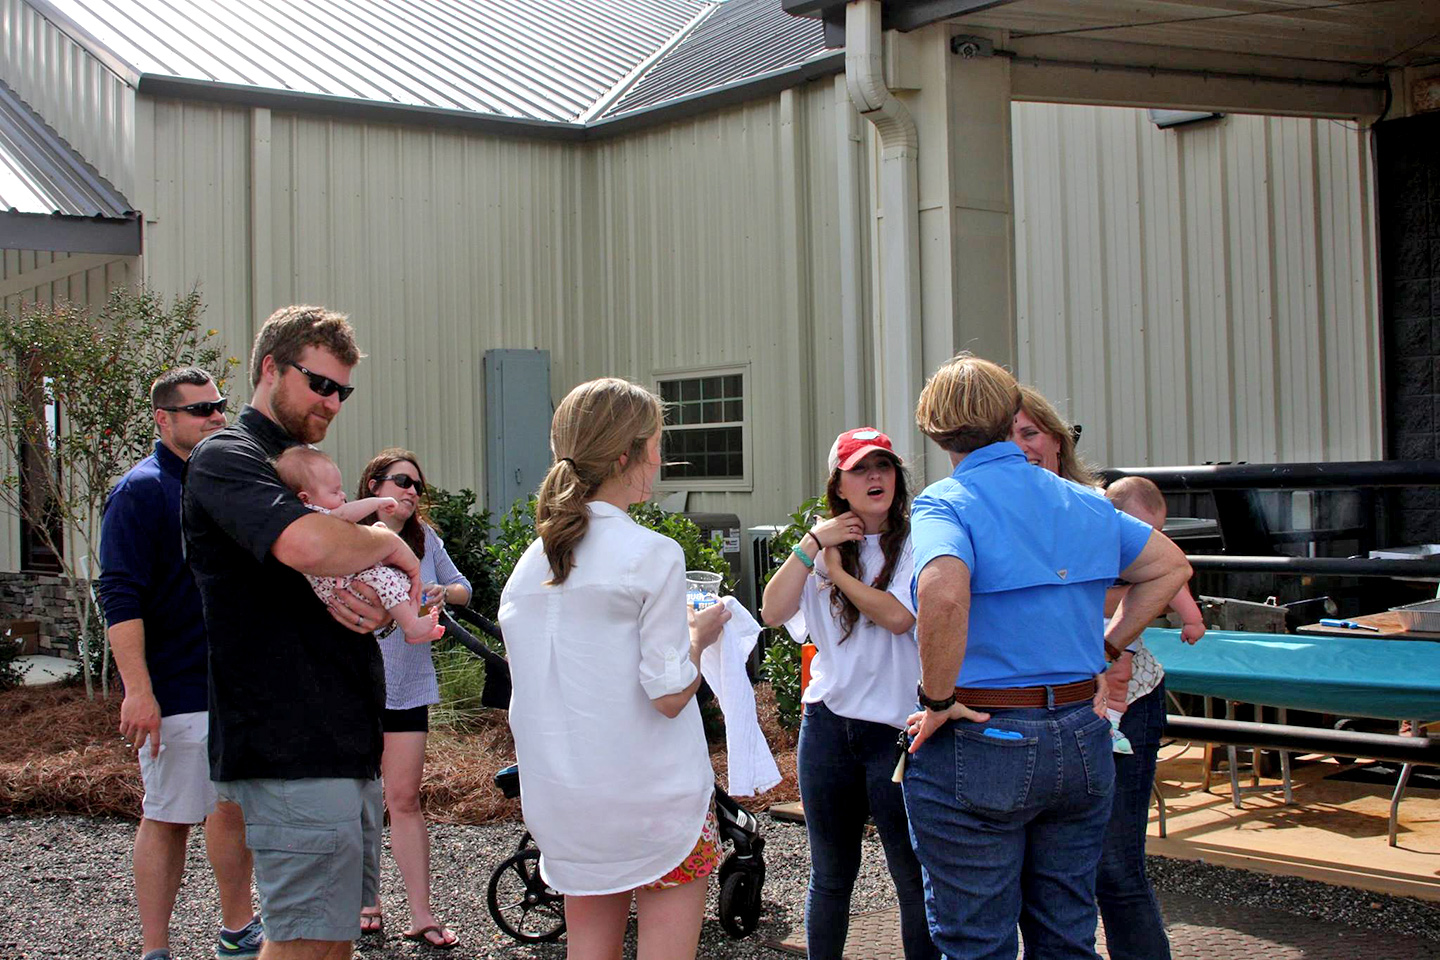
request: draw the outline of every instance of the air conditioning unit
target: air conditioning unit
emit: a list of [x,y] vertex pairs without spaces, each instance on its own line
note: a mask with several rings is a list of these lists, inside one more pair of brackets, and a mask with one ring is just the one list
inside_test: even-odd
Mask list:
[[751,580],[749,587],[753,600],[753,608],[758,613],[763,596],[764,587],[771,571],[778,565],[771,557],[773,542],[786,527],[783,525],[765,525],[748,528],[746,532],[751,563]]

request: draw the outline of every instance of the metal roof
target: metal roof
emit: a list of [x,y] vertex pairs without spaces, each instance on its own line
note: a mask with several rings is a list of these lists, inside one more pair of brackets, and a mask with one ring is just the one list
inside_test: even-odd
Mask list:
[[126,219],[132,210],[128,201],[92,169],[6,86],[0,81],[0,211],[35,214]]
[[553,122],[574,121],[710,6],[703,0],[625,0],[624,4],[591,0],[226,0],[30,0],[31,4],[87,46],[99,43],[106,54],[131,68],[131,78],[156,76]]
[[715,7],[689,34],[645,71],[634,84],[604,115],[612,116],[788,67],[816,57],[830,55],[824,44],[824,27],[819,21],[786,14],[779,0],[726,0]]

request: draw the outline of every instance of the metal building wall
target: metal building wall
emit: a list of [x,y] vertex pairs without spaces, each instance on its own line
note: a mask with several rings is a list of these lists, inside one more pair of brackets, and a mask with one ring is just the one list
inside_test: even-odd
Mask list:
[[1019,372],[1085,427],[1082,451],[1097,463],[1119,465],[1374,459],[1381,457],[1379,332],[1368,133],[1338,121],[1239,116],[1161,131],[1142,110],[1020,103],[1013,105]]
[[[350,314],[367,358],[356,371],[357,388],[325,444],[350,479],[383,446],[397,445],[415,449],[432,481],[445,488],[484,490],[482,353],[491,347],[540,347],[571,357],[581,323],[578,212],[582,158],[575,146],[228,107],[155,100],[153,107],[153,148],[156,172],[147,241],[148,282],[170,291],[200,283],[211,323],[246,366],[253,334],[275,308],[292,303],[318,303]],[[248,396],[249,379],[240,376],[235,390]],[[565,364],[556,362],[557,388]]]
[[581,145],[256,111],[246,108],[142,99],[140,155],[153,157],[155,174],[138,189],[147,199],[147,282],[163,291],[179,291],[200,283],[209,322],[242,360],[259,323],[278,305],[314,301],[350,313],[369,356],[356,373],[358,388],[326,443],[349,478],[383,445],[405,445],[418,453],[431,480],[444,487],[484,490],[482,357],[489,347],[551,350],[553,391],[557,400],[578,381],[611,373],[650,383],[657,372],[703,365],[750,363],[753,491],[692,494],[691,509],[737,511],[749,523],[781,518],[818,485],[822,447],[838,431],[843,383],[825,372],[838,370],[838,259],[831,222],[836,214],[832,83],[821,81],[792,92],[607,141]]
[[597,230],[590,231],[595,276],[586,286],[599,293],[589,342],[597,352],[583,376],[613,371],[646,381],[659,372],[730,363],[749,365],[751,490],[691,493],[689,509],[738,513],[746,524],[783,521],[801,500],[823,487],[824,453],[842,425],[843,391],[858,388],[841,380],[839,269],[834,85],[828,78],[770,97],[593,145],[599,206]]
[[123,80],[22,0],[0,0],[0,72],[9,86],[106,179],[124,195],[132,198],[135,175],[135,92]]

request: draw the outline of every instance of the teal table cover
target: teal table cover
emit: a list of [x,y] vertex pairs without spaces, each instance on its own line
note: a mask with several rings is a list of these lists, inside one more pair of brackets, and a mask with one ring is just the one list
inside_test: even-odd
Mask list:
[[1167,690],[1209,696],[1250,703],[1340,715],[1395,719],[1433,719],[1440,716],[1440,642],[1383,640],[1371,637],[1318,637],[1221,631],[1208,631],[1196,645],[1185,645],[1176,630],[1151,628],[1144,632],[1144,643],[1164,667]]

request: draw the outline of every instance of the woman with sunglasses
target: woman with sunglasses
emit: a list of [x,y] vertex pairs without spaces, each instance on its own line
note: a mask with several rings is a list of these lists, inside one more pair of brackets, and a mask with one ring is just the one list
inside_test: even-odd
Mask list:
[[[439,701],[438,685],[429,643],[409,643],[401,631],[393,628],[379,636],[386,677],[386,708],[382,715],[384,738],[382,773],[385,800],[390,816],[391,850],[403,876],[412,924],[403,937],[440,949],[452,949],[459,941],[454,933],[436,920],[430,902],[429,841],[419,797],[428,729],[428,706]],[[387,448],[374,457],[362,472],[356,497],[394,497],[398,506],[392,514],[368,518],[365,522],[382,521],[400,536],[420,559],[425,605],[440,601],[461,606],[469,601],[473,587],[455,566],[426,515],[424,499],[427,485],[415,454],[400,448]],[[381,934],[384,928],[379,901],[361,911],[362,934]]]

